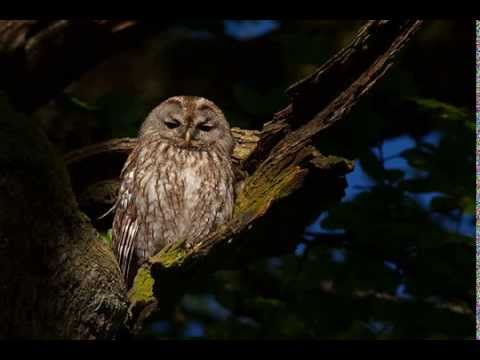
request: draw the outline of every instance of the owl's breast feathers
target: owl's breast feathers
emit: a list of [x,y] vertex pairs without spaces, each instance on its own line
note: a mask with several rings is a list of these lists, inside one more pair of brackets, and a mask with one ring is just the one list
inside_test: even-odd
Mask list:
[[[122,172],[122,184],[119,194],[113,228],[113,243],[121,267],[127,279],[136,273],[138,266],[166,245],[179,240],[183,240],[190,245],[194,244],[208,236],[217,226],[230,220],[233,212],[234,198],[233,182],[234,178],[230,158],[215,150],[209,151],[188,150],[163,142],[138,147],[132,152]],[[137,265],[132,267],[131,262]]]

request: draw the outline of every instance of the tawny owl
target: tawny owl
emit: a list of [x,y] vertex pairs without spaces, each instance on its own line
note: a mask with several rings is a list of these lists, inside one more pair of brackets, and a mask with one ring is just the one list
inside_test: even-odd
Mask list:
[[234,200],[234,178],[231,160],[234,142],[229,125],[220,109],[212,102],[201,97],[177,96],[165,100],[150,113],[142,125],[138,137],[138,143],[128,158],[121,174],[122,182],[116,206],[112,232],[113,248],[129,288],[140,265],[165,246],[178,240],[184,240],[187,246],[192,245],[206,237],[220,224],[227,222],[232,216]]

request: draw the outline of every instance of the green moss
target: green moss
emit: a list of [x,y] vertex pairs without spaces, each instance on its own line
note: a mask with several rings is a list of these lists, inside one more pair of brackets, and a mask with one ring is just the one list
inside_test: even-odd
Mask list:
[[291,171],[283,178],[281,183],[277,186],[275,200],[277,200],[289,196],[293,192],[300,187],[307,172],[307,169],[302,169],[299,167],[297,167]]
[[342,157],[330,155],[326,157],[317,151],[315,151],[314,154],[315,156],[312,162],[317,168],[322,169],[335,171],[339,175],[344,175],[352,171],[354,167],[354,161]]
[[236,202],[234,213],[237,216],[243,216],[244,214],[261,215],[267,210],[273,201],[289,195],[300,185],[306,170],[297,165],[292,165],[273,176],[266,176],[263,174],[254,178],[248,179],[243,191],[239,195]]
[[132,304],[140,302],[149,302],[154,300],[153,290],[154,280],[151,275],[150,271],[150,267],[143,266],[138,271],[134,281],[134,284],[129,294],[129,299]]
[[152,258],[152,262],[160,264],[164,267],[167,268],[180,265],[183,261],[187,254],[187,250],[184,246],[184,241],[178,241],[171,246],[163,249],[162,251],[154,257]]
[[234,150],[234,155],[236,158],[243,159],[247,159],[253,151],[254,149],[254,147],[247,148],[245,147],[237,146]]

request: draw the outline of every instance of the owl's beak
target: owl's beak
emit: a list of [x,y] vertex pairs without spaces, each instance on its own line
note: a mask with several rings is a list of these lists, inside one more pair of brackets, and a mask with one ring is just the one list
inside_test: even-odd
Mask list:
[[185,133],[185,142],[187,146],[190,145],[192,135],[192,131],[191,129],[187,129]]

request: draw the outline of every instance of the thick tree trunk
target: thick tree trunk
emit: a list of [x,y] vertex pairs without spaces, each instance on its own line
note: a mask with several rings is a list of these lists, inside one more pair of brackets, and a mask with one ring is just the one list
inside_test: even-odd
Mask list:
[[0,303],[0,337],[56,338],[71,338],[75,339],[106,338],[113,337],[125,318],[127,306],[126,292],[117,263],[108,247],[97,238],[97,233],[87,217],[78,208],[63,161],[54,150],[36,124],[9,109],[5,97],[1,95],[0,142]]

